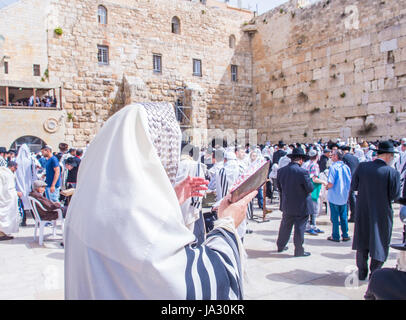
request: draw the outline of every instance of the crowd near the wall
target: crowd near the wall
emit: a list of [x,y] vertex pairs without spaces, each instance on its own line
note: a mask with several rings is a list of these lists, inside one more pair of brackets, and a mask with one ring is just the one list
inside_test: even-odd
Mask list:
[[[4,200],[8,197],[12,197],[12,191],[5,186],[8,186],[17,191],[18,200],[17,204],[20,215],[17,220],[12,220],[4,218],[0,227],[0,240],[10,240],[14,237],[8,234],[18,231],[18,226],[26,227],[27,217],[35,218],[30,197],[37,199],[44,208],[37,208],[41,220],[45,221],[50,221],[55,220],[58,216],[57,209],[61,209],[65,218],[69,201],[69,197],[63,197],[59,191],[76,187],[77,177],[79,167],[83,153],[83,149],[68,149],[67,143],[59,143],[59,152],[53,151],[50,146],[44,145],[39,153],[35,153],[31,152],[27,144],[23,144],[16,150],[8,150],[4,147],[0,147],[0,169],[5,177],[10,177],[3,181],[2,195]],[[10,201],[8,205],[13,206],[14,202]]]
[[[188,144],[183,144],[175,182],[185,181],[188,176],[206,178],[208,186],[204,198],[191,197],[181,205],[186,227],[195,235],[198,245],[203,245],[216,224],[220,201],[228,195],[237,181],[251,171],[269,160],[270,164],[266,188],[259,188],[255,199],[248,203],[245,220],[236,228],[242,243],[245,236],[253,232],[249,227],[249,221],[254,219],[254,206],[262,207],[268,203],[278,203],[282,214],[277,242],[278,252],[286,251],[293,227],[294,257],[306,257],[312,254],[304,249],[305,234],[317,237],[322,237],[324,232],[317,226],[317,218],[324,209],[330,216],[332,226],[330,235],[326,235],[327,241],[340,242],[352,241],[352,247],[356,252],[356,261],[359,280],[366,280],[369,274],[370,284],[365,295],[366,299],[405,297],[403,283],[392,274],[400,272],[404,278],[404,266],[400,255],[398,269],[391,270],[390,278],[383,286],[380,276],[388,277],[388,269],[382,267],[388,256],[393,224],[392,202],[406,204],[406,191],[404,185],[406,170],[406,137],[399,141],[345,142],[340,140],[324,142],[285,144],[282,140],[275,144],[267,143],[259,145],[228,146],[222,141],[220,145],[214,142],[208,147],[199,149]],[[0,239],[5,241],[13,239],[12,233],[18,232],[18,226],[26,226],[27,217],[33,216],[31,197],[37,199],[44,208],[37,208],[41,219],[47,221],[55,220],[58,215],[57,209],[61,209],[65,218],[70,198],[62,195],[61,190],[76,188],[78,171],[84,151],[80,149],[69,149],[67,144],[61,142],[58,153],[48,146],[44,146],[39,153],[31,153],[27,145],[20,146],[18,150],[7,150],[0,146],[1,200],[3,207],[0,219]],[[18,198],[19,219],[11,219],[4,214],[8,210],[13,210],[13,202],[4,199]],[[349,234],[348,223],[354,223],[354,235]],[[388,285],[392,288],[389,294],[379,292]],[[202,207],[210,208],[203,214]],[[394,287],[401,292],[394,293]]]

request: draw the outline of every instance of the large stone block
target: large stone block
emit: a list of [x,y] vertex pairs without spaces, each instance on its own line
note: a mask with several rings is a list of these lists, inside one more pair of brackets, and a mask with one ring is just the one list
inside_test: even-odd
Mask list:
[[382,52],[393,51],[397,49],[398,49],[397,40],[398,39],[392,39],[390,40],[381,42],[380,47],[380,51]]

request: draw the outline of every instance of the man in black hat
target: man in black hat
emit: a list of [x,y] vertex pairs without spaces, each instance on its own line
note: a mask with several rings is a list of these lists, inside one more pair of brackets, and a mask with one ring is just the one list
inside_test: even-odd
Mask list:
[[[359,161],[357,157],[350,153],[352,147],[344,145],[344,146],[340,147],[344,154],[343,161],[350,169],[351,173],[352,176],[359,164]],[[355,209],[356,199],[354,190],[350,190],[348,201],[348,206],[350,210],[350,217],[348,221],[349,222],[354,222],[355,213]]]
[[[406,300],[406,206],[404,206],[400,210],[399,216],[404,226],[403,239],[403,243],[390,245],[394,249],[399,250],[396,268],[383,268],[375,271],[371,277],[367,291],[368,292],[367,299],[376,300]],[[406,205],[406,188],[404,188],[402,198],[397,201],[401,204]]]
[[312,211],[312,204],[311,193],[314,188],[308,172],[300,166],[308,159],[304,152],[301,148],[296,148],[287,156],[292,160],[288,165],[278,170],[277,177],[277,183],[281,196],[281,209],[283,213],[277,242],[278,252],[287,250],[286,244],[288,243],[291,233],[293,225],[295,226],[294,234],[295,256],[309,256],[310,252],[305,252],[303,247],[306,224],[309,215]]
[[320,172],[324,172],[327,168],[327,164],[330,159],[331,154],[331,150],[327,148],[323,150],[323,154],[322,154],[318,163],[319,165]]
[[288,153],[284,150],[285,144],[283,141],[279,141],[278,146],[279,149],[273,155],[272,163],[278,163],[280,159],[281,158],[287,154]]
[[0,167],[7,167],[7,162],[5,158],[5,154],[7,153],[7,149],[4,147],[0,147]]
[[393,161],[396,152],[392,143],[388,141],[384,141],[379,144],[377,151],[378,155],[376,160],[369,162],[364,162],[360,163],[353,176],[351,186],[352,190],[358,191],[358,196],[356,206],[355,222],[353,243],[352,250],[357,250],[356,255],[356,261],[358,269],[358,276],[360,280],[365,280],[368,273],[368,256],[371,256],[370,269],[370,276],[376,270],[381,268],[388,256],[393,224],[393,215],[392,202],[400,197],[400,176],[398,172],[390,166]]

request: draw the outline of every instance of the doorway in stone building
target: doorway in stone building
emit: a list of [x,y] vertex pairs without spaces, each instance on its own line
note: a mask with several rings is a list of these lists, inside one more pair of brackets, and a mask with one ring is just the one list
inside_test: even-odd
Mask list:
[[46,144],[43,140],[37,137],[33,136],[22,136],[14,141],[11,145],[10,149],[14,150],[18,150],[19,147],[24,144],[27,144],[31,152],[36,153],[40,151]]

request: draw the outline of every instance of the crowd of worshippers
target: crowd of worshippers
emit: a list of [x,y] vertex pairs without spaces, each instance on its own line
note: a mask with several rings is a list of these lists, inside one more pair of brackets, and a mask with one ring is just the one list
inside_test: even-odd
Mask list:
[[[35,218],[29,197],[33,197],[40,202],[43,208],[39,207],[36,208],[42,221],[50,221],[58,219],[58,214],[57,209],[62,209],[63,217],[65,217],[70,198],[60,194],[61,190],[76,188],[78,170],[83,154],[83,149],[69,149],[67,143],[59,143],[59,152],[54,152],[50,146],[45,145],[40,152],[36,153],[31,152],[27,144],[23,144],[16,151],[12,150],[7,151],[5,147],[0,147],[0,172],[2,175],[2,200],[7,199],[13,200],[17,195],[18,201],[8,201],[6,205],[2,203],[4,210],[0,212],[0,241],[9,240],[13,239],[12,233],[18,232],[18,226],[27,227],[27,217]],[[15,210],[15,202],[19,213],[18,217],[11,215]],[[46,225],[51,225],[50,222]]]
[[[34,97],[33,95],[29,98],[22,98],[15,101],[13,101],[13,96],[11,93],[10,97],[9,106],[29,106],[33,107],[35,101],[35,106],[38,107],[56,107],[57,105],[57,101],[56,97],[48,96],[46,95],[42,97]],[[6,105],[6,101],[4,99],[0,98],[0,106],[5,105]]]
[[[6,159],[6,148],[0,148],[0,175],[10,177],[8,187],[2,189],[2,193],[12,189],[22,200],[28,195],[49,200],[51,205],[70,205],[65,227],[66,245],[65,277],[69,278],[65,292],[67,299],[94,298],[137,298],[242,299],[243,239],[249,231],[248,220],[253,219],[254,195],[259,208],[263,207],[267,198],[278,199],[282,215],[277,242],[277,252],[285,251],[294,226],[294,257],[306,257],[311,255],[303,249],[304,235],[318,236],[323,233],[315,223],[325,201],[332,223],[331,235],[326,239],[333,242],[350,241],[348,222],[355,222],[352,248],[356,251],[356,261],[359,280],[366,280],[369,272],[370,284],[364,298],[386,298],[373,283],[382,271],[392,271],[391,293],[398,297],[405,294],[405,256],[400,256],[397,269],[381,269],[388,256],[393,224],[392,202],[396,201],[406,206],[406,192],[404,186],[406,163],[406,140],[363,142],[359,145],[348,145],[339,140],[309,144],[286,144],[281,141],[275,145],[268,143],[258,146],[227,146],[222,144],[200,149],[186,144],[180,148],[180,130],[169,105],[145,103],[127,106],[110,119],[95,138],[81,166],[81,185],[70,204],[60,198],[60,188],[76,188],[77,171],[83,152],[60,143],[60,153],[53,153],[49,146],[42,147],[41,155],[31,155],[26,144],[20,147],[15,158]],[[265,195],[260,188],[233,205],[230,201],[230,191],[239,179],[253,168],[267,161],[271,162]],[[0,217],[1,240],[8,240],[14,231],[12,222]],[[202,213],[202,191],[207,195],[214,192],[215,198],[209,213]],[[149,247],[146,254],[134,249],[137,243]],[[154,285],[145,286],[138,284],[153,278]],[[83,269],[83,263],[92,260],[91,267]],[[75,179],[69,179],[69,174],[76,167]],[[109,281],[112,269],[117,270],[117,275]],[[138,272],[137,263],[148,267]],[[100,280],[108,286],[101,290]],[[181,156],[177,158],[176,149],[181,149]],[[200,279],[200,285],[196,287],[194,279]],[[153,225],[158,229],[151,233]]]
[[[267,197],[272,202],[275,198],[279,198],[279,209],[283,212],[277,242],[277,251],[282,252],[288,249],[287,244],[294,226],[294,235],[295,257],[311,256],[310,252],[305,251],[303,245],[305,241],[304,235],[319,236],[325,232],[316,225],[317,216],[322,212],[324,202],[326,212],[330,217],[332,227],[331,234],[326,239],[333,242],[341,242],[353,241],[352,247],[356,252],[356,262],[359,280],[366,280],[369,271],[369,280],[375,271],[381,269],[388,256],[393,224],[392,202],[405,203],[406,191],[404,185],[406,170],[406,137],[398,141],[390,140],[347,144],[339,139],[335,142],[331,141],[325,142],[321,141],[311,144],[286,144],[282,141],[274,145],[268,143],[264,145],[227,148],[219,145],[201,150],[200,161],[207,166],[206,178],[210,180],[209,189],[217,191],[217,198],[222,198],[230,190],[226,190],[249,165],[261,158],[271,162],[265,196],[261,187],[256,195],[258,207],[262,209]],[[215,218],[215,210],[205,215],[207,229]],[[250,233],[246,222],[239,226],[239,233],[242,239],[245,233]],[[364,299],[375,299],[380,295],[368,288]],[[253,202],[247,210],[247,219],[253,219]],[[349,234],[348,223],[355,223],[353,239]],[[367,261],[371,259],[368,272]]]

